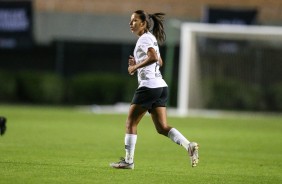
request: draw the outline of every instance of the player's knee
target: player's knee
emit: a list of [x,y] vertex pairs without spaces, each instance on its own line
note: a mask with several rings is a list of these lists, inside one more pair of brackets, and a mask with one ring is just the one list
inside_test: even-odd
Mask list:
[[158,129],[157,127],[157,132],[162,135],[167,136],[169,129],[166,127],[159,127]]

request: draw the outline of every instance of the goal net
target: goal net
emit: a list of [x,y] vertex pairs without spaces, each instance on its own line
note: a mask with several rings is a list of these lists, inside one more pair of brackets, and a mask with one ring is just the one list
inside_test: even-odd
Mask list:
[[177,110],[179,115],[184,115],[189,114],[190,110],[202,110],[211,109],[234,110],[263,111],[278,111],[282,110],[281,101],[282,103],[282,27],[268,26],[225,25],[217,24],[191,23],[182,23],[180,30],[180,53],[178,81]]

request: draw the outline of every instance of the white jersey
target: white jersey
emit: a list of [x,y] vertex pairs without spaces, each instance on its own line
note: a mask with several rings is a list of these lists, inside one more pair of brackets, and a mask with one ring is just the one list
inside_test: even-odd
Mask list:
[[[159,62],[156,62],[152,64],[138,69],[137,70],[139,87],[157,88],[162,87],[166,87],[167,85],[165,81],[163,79],[160,71],[159,68],[160,67]],[[140,36],[136,44],[134,51],[134,56],[136,63],[138,63],[142,62],[148,57],[147,54],[149,48],[154,48],[154,49],[160,59],[160,54],[159,49],[156,38],[155,37],[152,33],[148,32]]]

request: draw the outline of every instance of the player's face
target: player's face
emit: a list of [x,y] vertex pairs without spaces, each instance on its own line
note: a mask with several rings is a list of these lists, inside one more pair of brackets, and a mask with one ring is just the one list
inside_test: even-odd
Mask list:
[[129,22],[130,28],[130,29],[132,32],[133,33],[139,36],[140,36],[144,33],[145,27],[145,22],[142,22],[142,21],[139,16],[138,14],[134,13],[133,13],[131,17],[130,24]]

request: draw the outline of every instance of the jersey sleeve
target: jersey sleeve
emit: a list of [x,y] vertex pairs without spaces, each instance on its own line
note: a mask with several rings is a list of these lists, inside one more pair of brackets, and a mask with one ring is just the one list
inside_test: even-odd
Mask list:
[[154,43],[152,39],[148,36],[145,36],[141,38],[140,41],[140,47],[143,51],[143,52],[147,53],[147,52],[150,47],[154,48]]

